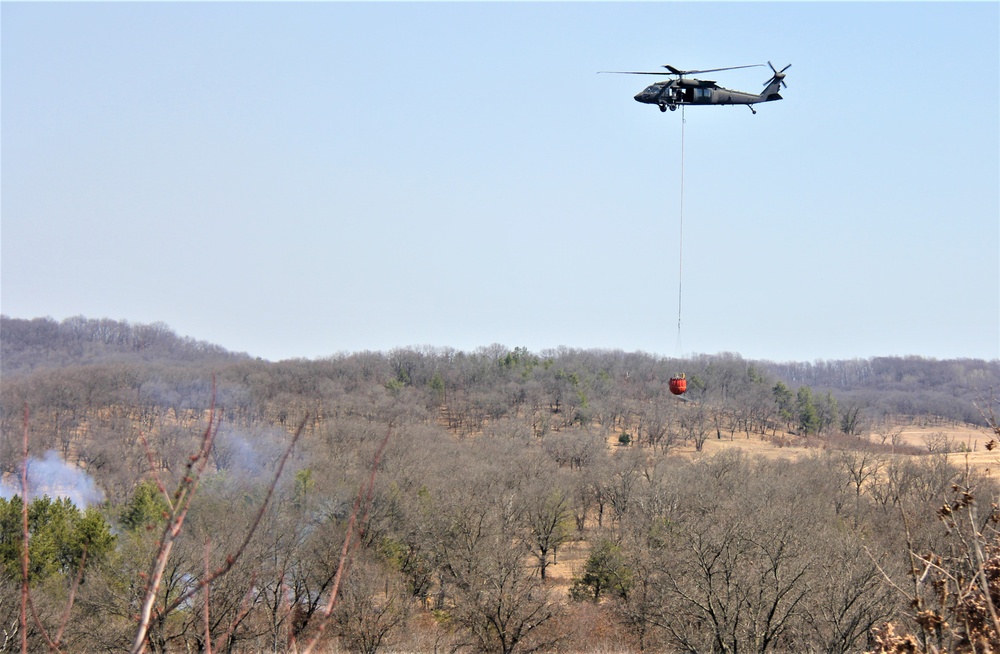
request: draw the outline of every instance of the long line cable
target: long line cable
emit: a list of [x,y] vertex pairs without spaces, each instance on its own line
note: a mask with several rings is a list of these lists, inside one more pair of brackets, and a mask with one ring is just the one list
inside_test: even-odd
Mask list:
[[683,267],[683,225],[684,203],[684,145],[685,105],[681,103],[681,156],[680,179],[680,220],[679,249],[678,300],[677,342],[676,347],[678,356],[682,356],[681,323],[682,295]]

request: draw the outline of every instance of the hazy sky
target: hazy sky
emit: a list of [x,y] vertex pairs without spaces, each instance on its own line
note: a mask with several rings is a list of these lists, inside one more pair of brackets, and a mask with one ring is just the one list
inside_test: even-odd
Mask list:
[[[273,360],[427,344],[469,350],[496,342],[537,351],[551,347],[612,348],[671,356],[729,351],[757,359],[809,361],[887,355],[1000,358],[1000,3],[591,3],[3,4],[2,23],[2,312],[10,317],[101,317],[168,324],[178,333]],[[655,77],[595,74],[601,70],[653,70],[663,64],[693,69],[768,62],[789,68],[784,100],[756,107],[689,107],[684,134],[683,297],[681,339],[677,337],[681,169],[681,111],[664,113],[631,98]],[[757,92],[771,74],[767,67],[701,75],[728,87]]]

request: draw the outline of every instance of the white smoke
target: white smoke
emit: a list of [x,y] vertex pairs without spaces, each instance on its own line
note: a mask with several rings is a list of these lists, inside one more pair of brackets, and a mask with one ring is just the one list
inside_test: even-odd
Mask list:
[[255,429],[250,433],[230,428],[224,423],[214,441],[213,454],[216,467],[221,471],[227,471],[248,479],[254,479],[261,475],[268,475],[284,451],[282,439],[288,437],[285,432],[275,429]]
[[[69,498],[78,508],[83,509],[92,504],[101,503],[104,499],[104,493],[96,484],[93,478],[83,470],[65,463],[56,451],[50,449],[42,458],[30,457],[28,461],[28,501],[47,495],[51,498]],[[8,500],[15,495],[21,495],[20,475],[11,475],[0,481],[0,496]]]

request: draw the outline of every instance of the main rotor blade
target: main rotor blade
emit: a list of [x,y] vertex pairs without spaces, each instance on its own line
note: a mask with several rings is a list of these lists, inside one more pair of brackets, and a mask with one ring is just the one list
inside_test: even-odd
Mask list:
[[711,72],[740,69],[754,67],[763,67],[764,64],[754,64],[752,65],[748,65],[710,69],[690,70],[680,70],[670,65],[661,66],[667,69],[672,73],[678,75],[697,74]]
[[681,76],[692,74],[696,74],[754,67],[763,67],[765,64],[755,64],[739,66],[710,69],[688,70],[681,70],[669,65],[661,66],[670,72],[665,74],[663,71],[652,72],[646,71],[598,71],[598,73],[623,74],[652,75],[657,75],[662,76],[670,74]]
[[656,75],[662,77],[669,75],[669,74],[662,71],[653,72],[641,71],[598,71],[598,74],[606,73],[613,74],[626,74],[649,75]]

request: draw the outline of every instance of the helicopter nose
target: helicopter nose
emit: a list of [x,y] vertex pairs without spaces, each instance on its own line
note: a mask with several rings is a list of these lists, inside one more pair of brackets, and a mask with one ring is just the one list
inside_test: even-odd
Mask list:
[[634,99],[638,102],[645,102],[646,100],[646,95],[647,95],[645,91],[635,94]]

